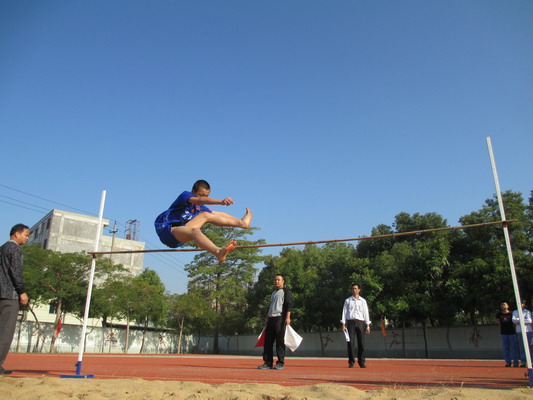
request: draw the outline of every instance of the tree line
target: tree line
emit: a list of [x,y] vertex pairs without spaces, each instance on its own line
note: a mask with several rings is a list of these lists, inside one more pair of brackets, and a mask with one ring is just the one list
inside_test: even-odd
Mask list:
[[[106,321],[121,319],[126,321],[126,330],[133,322],[146,331],[155,327],[177,330],[180,342],[184,334],[214,336],[214,353],[220,350],[219,340],[240,334],[261,332],[266,314],[275,273],[285,274],[287,285],[293,293],[293,326],[301,332],[325,332],[339,329],[343,301],[350,293],[351,283],[358,283],[369,305],[373,326],[379,326],[382,320],[392,327],[473,325],[493,322],[498,305],[504,300],[515,305],[513,288],[502,228],[499,224],[460,230],[450,230],[365,240],[355,243],[331,243],[323,246],[309,245],[297,248],[283,248],[277,256],[263,256],[259,248],[237,249],[221,264],[208,252],[199,252],[185,268],[189,278],[187,294],[168,294],[156,272],[148,269],[135,278],[108,258],[97,260],[96,281],[91,308],[91,316]],[[56,308],[56,326],[64,312],[83,316],[91,258],[85,254],[57,253],[34,246],[25,246],[25,278],[33,303],[54,304]],[[503,196],[507,219],[517,220],[508,225],[521,296],[530,300],[533,287],[533,190],[526,204],[521,193],[506,191]],[[391,225],[381,224],[372,229],[371,236],[449,227],[447,221],[438,213],[414,214],[398,213]],[[219,247],[234,239],[241,245],[265,244],[263,239],[253,240],[254,228],[246,230],[207,226],[204,233]],[[481,209],[460,218],[461,226],[500,221],[496,198],[486,200]]]

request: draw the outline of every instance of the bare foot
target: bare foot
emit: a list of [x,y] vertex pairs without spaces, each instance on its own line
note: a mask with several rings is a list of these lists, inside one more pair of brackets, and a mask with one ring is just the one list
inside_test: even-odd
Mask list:
[[248,208],[246,208],[246,212],[242,219],[241,220],[243,224],[242,228],[246,229],[250,228],[251,224],[252,216],[251,210]]
[[237,244],[237,242],[233,240],[232,240],[224,247],[226,248],[221,249],[221,252],[216,256],[219,262],[221,263],[225,261],[228,254],[234,250]]

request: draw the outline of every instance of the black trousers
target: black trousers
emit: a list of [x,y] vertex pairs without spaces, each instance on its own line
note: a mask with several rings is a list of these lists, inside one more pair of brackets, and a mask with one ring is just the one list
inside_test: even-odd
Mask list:
[[14,336],[19,308],[19,300],[0,299],[0,369],[2,367],[10,348]]
[[285,355],[285,346],[284,339],[286,326],[284,317],[280,316],[278,317],[269,317],[267,323],[265,330],[265,338],[263,359],[266,364],[272,367],[273,365],[273,348],[274,342],[276,343],[277,363],[283,366]]
[[355,360],[354,356],[356,347],[357,345],[357,354],[358,364],[360,365],[365,363],[364,350],[364,345],[365,339],[364,335],[366,327],[365,321],[353,320],[347,320],[346,325],[350,339],[350,342],[347,342],[349,364],[354,364]]

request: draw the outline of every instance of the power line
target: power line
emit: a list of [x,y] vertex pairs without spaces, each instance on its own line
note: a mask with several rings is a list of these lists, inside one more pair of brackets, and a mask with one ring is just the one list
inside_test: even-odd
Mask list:
[[[52,200],[23,191],[0,183],[0,186],[16,192],[58,205],[73,210],[78,211],[91,216],[96,216],[94,214],[63,203]],[[47,214],[50,210],[50,209],[16,199],[8,196],[0,195],[0,197],[30,206],[35,208],[26,207],[22,205],[6,201],[0,199],[1,202],[14,206],[43,214]],[[159,255],[153,255],[162,263],[178,272],[187,276],[187,273],[182,269],[176,267],[175,264],[181,264],[180,267],[183,268],[186,264],[169,254],[161,254]],[[140,235],[141,240],[148,244],[153,248],[157,248],[157,245],[156,245]],[[125,229],[125,225],[117,221],[120,226]],[[38,209],[44,210],[45,211],[36,210]],[[113,220],[113,218],[108,218]]]
[[26,192],[11,187],[0,183],[0,186],[4,187],[11,190],[27,195],[33,197],[52,203],[74,210],[85,213],[86,214],[91,216],[95,216],[96,214],[88,212],[84,210],[78,209],[62,203],[52,200],[48,199]]
[[48,213],[46,212],[23,206],[6,201],[2,200],[0,200],[0,202],[11,205],[21,208],[36,212],[44,214]]
[[[15,201],[28,205],[32,207],[40,208],[45,211],[43,212],[48,212],[49,210],[49,209],[36,205],[26,202],[16,199],[7,196],[1,195],[0,196],[1,197],[2,197],[9,200]],[[17,205],[16,204],[4,201],[5,203],[13,205]]]

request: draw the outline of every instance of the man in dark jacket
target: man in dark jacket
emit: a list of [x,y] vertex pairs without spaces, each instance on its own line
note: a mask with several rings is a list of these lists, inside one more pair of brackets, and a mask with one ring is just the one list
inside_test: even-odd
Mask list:
[[[290,317],[292,309],[292,295],[289,289],[285,287],[284,275],[278,274],[274,278],[274,285],[275,289],[271,295],[269,310],[266,320],[263,358],[264,364],[258,367],[261,369],[275,369],[280,370],[284,368],[285,346],[284,338],[286,325],[290,325],[291,321]],[[276,344],[277,362],[275,368],[273,365],[273,349],[274,341]]]
[[10,240],[0,247],[0,375],[7,375],[12,373],[12,371],[3,369],[3,363],[9,351],[14,335],[19,308],[19,304],[24,307],[28,304],[28,297],[25,289],[22,271],[23,257],[21,246],[25,244],[29,238],[29,229],[26,225],[18,224],[11,229],[10,236]]

